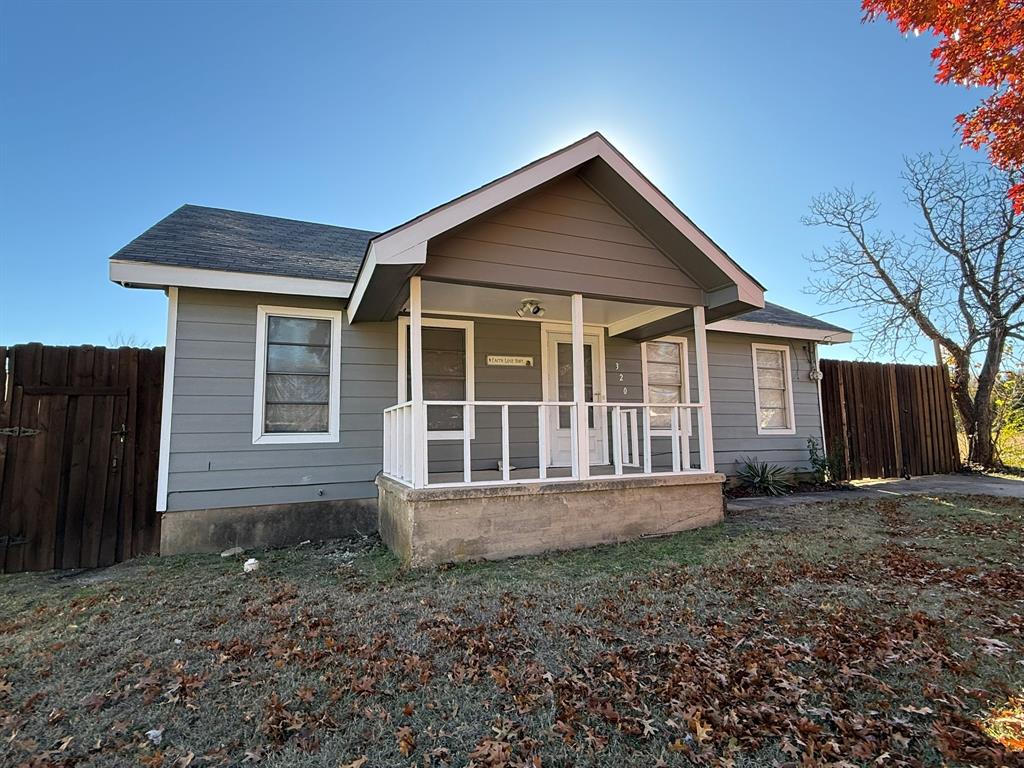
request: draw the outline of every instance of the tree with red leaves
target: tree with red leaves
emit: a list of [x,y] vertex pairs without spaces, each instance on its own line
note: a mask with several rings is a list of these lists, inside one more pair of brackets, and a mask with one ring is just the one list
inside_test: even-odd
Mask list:
[[[861,0],[866,20],[873,21],[883,16],[896,23],[901,33],[929,31],[941,39],[931,55],[939,63],[935,81],[993,89],[972,112],[956,116],[965,144],[977,149],[987,146],[992,164],[1005,171],[1024,171],[1024,0]],[[1010,188],[1009,194],[1018,213],[1024,212],[1024,182]]]

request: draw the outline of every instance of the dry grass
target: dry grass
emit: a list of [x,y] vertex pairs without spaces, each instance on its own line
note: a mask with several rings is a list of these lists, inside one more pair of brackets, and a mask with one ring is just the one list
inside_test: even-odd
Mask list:
[[[784,764],[1004,765],[1022,761],[1024,670],[1024,502],[968,497],[849,502],[779,509],[731,518],[722,525],[671,537],[565,554],[408,573],[374,540],[258,553],[260,571],[243,575],[240,561],[206,556],[151,558],[76,576],[34,574],[0,577],[0,765],[133,765],[410,766]],[[159,747],[144,734],[161,730]]]

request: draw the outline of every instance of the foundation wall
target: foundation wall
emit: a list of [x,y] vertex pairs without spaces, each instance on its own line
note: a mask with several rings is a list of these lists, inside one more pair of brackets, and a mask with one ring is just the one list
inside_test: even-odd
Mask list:
[[717,524],[723,519],[722,474],[708,473],[665,477],[451,489],[411,489],[382,476],[377,479],[379,528],[383,540],[404,562],[415,567],[479,559],[498,559],[553,550],[574,549]]
[[237,546],[253,548],[285,546],[308,540],[324,540],[374,532],[377,527],[376,500],[363,499],[267,505],[261,506],[203,509],[165,513],[162,518],[160,554],[164,556],[184,553],[217,552]]

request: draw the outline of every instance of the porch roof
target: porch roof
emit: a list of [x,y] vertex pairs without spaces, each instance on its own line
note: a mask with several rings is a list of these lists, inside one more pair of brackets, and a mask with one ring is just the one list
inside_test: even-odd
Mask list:
[[[575,174],[638,230],[682,272],[693,278],[698,287],[698,300],[653,303],[682,308],[698,303],[707,307],[709,321],[727,317],[764,306],[764,287],[721,249],[598,132],[417,217],[372,239],[351,295],[348,311],[350,321],[376,321],[394,318],[406,301],[408,278],[419,273],[427,263],[429,244],[555,181]],[[545,286],[520,284],[509,286],[525,290],[540,289]],[[607,292],[597,292],[594,298],[619,298]]]

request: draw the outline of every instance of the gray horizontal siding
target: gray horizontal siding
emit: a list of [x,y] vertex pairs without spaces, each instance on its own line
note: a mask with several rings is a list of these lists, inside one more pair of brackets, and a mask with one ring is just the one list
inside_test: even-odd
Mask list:
[[[809,470],[807,439],[812,436],[821,446],[821,425],[817,385],[809,376],[811,369],[807,348],[812,342],[779,338],[757,337],[711,331],[708,335],[709,366],[716,469],[730,475],[735,474],[738,462],[744,457],[750,457],[784,466],[793,471]],[[758,435],[754,394],[754,373],[751,347],[754,342],[789,346],[795,417],[796,433],[792,435]],[[695,370],[691,342],[691,373]],[[691,386],[696,387],[695,377],[691,374]]]
[[518,200],[499,211],[492,212],[453,233],[430,241],[429,257],[421,272],[423,277],[459,282],[514,287],[541,286],[550,290],[618,298],[679,306],[701,301],[704,293],[699,285],[666,256],[650,240],[577,176],[570,175]]
[[342,378],[340,438],[335,444],[252,445],[252,429],[257,305],[261,304],[341,309],[340,302],[327,299],[181,289],[179,295],[168,486],[168,510],[375,497],[373,481],[381,466],[382,410],[395,402],[396,380],[396,324],[349,326],[343,323],[341,356]]
[[[375,497],[373,481],[381,467],[382,411],[397,400],[397,323],[342,326],[341,436],[336,444],[252,445],[256,307],[260,304],[338,308],[332,300],[182,289],[179,298],[169,480],[169,510]],[[752,456],[797,470],[807,469],[807,437],[821,441],[817,389],[810,377],[805,342],[710,333],[708,341],[716,467],[732,475],[741,456]],[[542,399],[541,323],[478,318],[474,320],[476,396],[479,400],[538,400]],[[751,345],[755,341],[790,345],[797,433],[791,436],[757,435]],[[638,402],[644,399],[640,345],[620,338],[605,339],[606,399],[618,402]],[[510,456],[516,467],[537,466],[537,414],[533,407],[510,408]],[[472,458],[475,469],[494,468],[501,452],[500,409],[480,407],[477,414]],[[431,473],[461,471],[462,441],[431,441],[429,451]],[[530,355],[537,365],[533,368],[487,367],[487,355]],[[665,466],[671,455],[668,439],[654,439],[655,466]],[[689,341],[691,392],[697,396],[696,365],[692,336]]]

